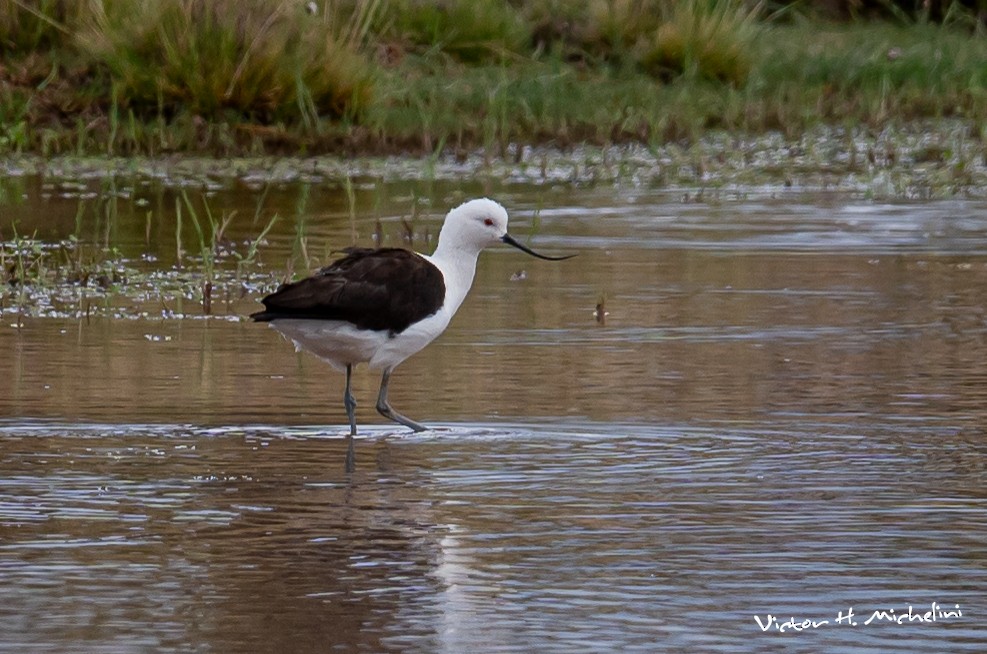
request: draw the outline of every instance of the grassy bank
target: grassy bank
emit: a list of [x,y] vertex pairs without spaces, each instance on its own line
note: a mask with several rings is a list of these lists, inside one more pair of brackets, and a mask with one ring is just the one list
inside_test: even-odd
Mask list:
[[987,42],[976,20],[958,10],[936,23],[902,12],[883,22],[827,22],[820,18],[731,0],[631,0],[506,2],[493,0],[301,2],[297,0],[178,0],[166,3],[137,0],[10,0],[0,5],[0,153],[154,155],[177,152],[215,154],[367,152],[506,152],[509,143],[659,143],[695,139],[711,128],[756,133],[775,129],[792,137],[818,124],[883,126],[930,118],[965,118],[973,125],[987,122]]

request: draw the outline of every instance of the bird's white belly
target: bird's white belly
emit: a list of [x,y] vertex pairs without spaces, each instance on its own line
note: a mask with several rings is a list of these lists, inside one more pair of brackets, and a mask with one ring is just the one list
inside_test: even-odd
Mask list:
[[359,329],[347,322],[305,319],[279,319],[271,322],[271,327],[293,341],[297,349],[307,351],[324,360],[338,370],[344,370],[346,366],[367,362],[372,368],[381,369],[392,368],[423,348],[443,331],[449,320],[445,312],[441,310],[435,314],[410,326],[400,333],[392,336],[386,331]]
[[344,370],[346,365],[369,361],[388,337],[386,332],[358,329],[348,322],[304,319],[280,319],[271,322],[270,326],[292,341],[297,350],[305,350],[326,361],[339,370]]
[[381,369],[392,368],[422,349],[443,332],[451,317],[441,308],[438,312],[410,326],[392,338],[387,338],[379,347],[369,362],[370,368]]

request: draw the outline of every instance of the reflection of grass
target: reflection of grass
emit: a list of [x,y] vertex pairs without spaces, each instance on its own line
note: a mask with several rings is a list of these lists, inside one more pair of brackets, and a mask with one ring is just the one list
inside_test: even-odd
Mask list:
[[265,151],[416,150],[427,155],[483,147],[486,155],[504,154],[513,143],[639,142],[649,144],[698,137],[711,128],[758,132],[779,129],[792,136],[821,123],[883,125],[887,122],[957,115],[982,124],[987,118],[987,44],[975,19],[954,2],[937,25],[925,9],[913,16],[882,2],[887,22],[826,23],[789,6],[779,19],[761,10],[777,4],[728,0],[540,0],[525,3],[490,0],[315,1],[313,15],[295,0],[181,0],[169,1],[9,0],[0,4],[0,151],[151,153],[192,150],[226,154]]

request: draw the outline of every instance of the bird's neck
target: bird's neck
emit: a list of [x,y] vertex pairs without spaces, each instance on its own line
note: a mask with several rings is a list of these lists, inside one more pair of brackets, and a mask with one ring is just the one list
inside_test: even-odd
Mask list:
[[444,308],[450,312],[450,316],[459,308],[471,287],[475,272],[478,253],[459,247],[444,246],[441,240],[436,250],[429,258],[440,270],[443,274],[446,287],[446,299]]

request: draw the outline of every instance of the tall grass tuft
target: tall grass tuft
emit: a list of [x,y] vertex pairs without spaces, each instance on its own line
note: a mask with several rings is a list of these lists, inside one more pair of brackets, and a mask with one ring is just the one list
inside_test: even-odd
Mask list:
[[532,26],[532,37],[536,50],[559,56],[568,61],[601,61],[617,63],[634,58],[633,49],[645,36],[654,32],[660,23],[661,0],[545,0],[541,2],[526,2],[519,5],[519,12]]
[[743,85],[754,65],[751,50],[762,28],[758,21],[761,10],[761,2],[749,7],[743,0],[685,0],[681,2],[671,2],[664,6],[661,24],[653,35],[642,47],[640,63],[651,74],[666,80],[682,77],[722,82],[737,86]]
[[3,0],[0,4],[0,53],[23,53],[44,48],[59,47],[90,13],[91,0]]
[[440,50],[463,62],[474,63],[496,60],[511,54],[518,55],[526,50],[531,40],[529,29],[518,13],[504,0],[400,0],[389,4],[384,21],[389,25],[384,31],[384,37],[412,47]]
[[244,3],[237,0],[104,0],[95,12],[91,26],[77,38],[78,47],[108,67],[119,93],[131,106],[154,115],[184,112],[211,118],[230,112],[264,121],[291,119],[311,120],[314,115],[344,116],[357,114],[371,99],[372,68],[355,41],[360,32],[349,25],[327,20],[326,14],[312,15],[301,2],[293,0],[254,0]]

